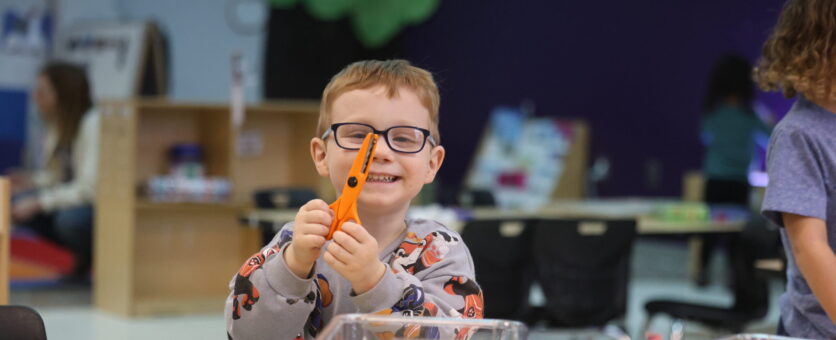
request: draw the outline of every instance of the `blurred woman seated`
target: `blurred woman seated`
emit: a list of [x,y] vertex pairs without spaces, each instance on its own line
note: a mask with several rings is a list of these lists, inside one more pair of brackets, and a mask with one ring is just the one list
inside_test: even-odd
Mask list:
[[41,145],[41,159],[35,160],[36,170],[30,172],[16,171],[10,174],[13,194],[12,217],[15,226],[28,228],[43,237],[69,249],[75,255],[75,265],[68,278],[85,279],[91,268],[93,209],[98,158],[99,118],[93,107],[89,83],[84,70],[77,66],[62,62],[54,62],[46,65],[39,72],[34,93],[34,102],[46,129]]

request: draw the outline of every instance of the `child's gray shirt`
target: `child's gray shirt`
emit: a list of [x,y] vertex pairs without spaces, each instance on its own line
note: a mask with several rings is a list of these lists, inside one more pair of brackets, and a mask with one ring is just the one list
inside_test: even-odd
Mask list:
[[[312,339],[337,315],[348,313],[366,313],[473,318],[482,318],[482,291],[476,283],[472,258],[460,235],[434,221],[417,219],[407,221],[406,231],[378,255],[387,268],[380,282],[370,290],[360,295],[354,294],[350,283],[327,264],[321,256],[315,263],[310,279],[301,279],[289,270],[282,253],[291,242],[293,231],[293,223],[286,224],[271,242],[246,262],[230,283],[231,293],[227,299],[224,311],[229,337],[235,339]],[[392,329],[393,334],[405,329]]]

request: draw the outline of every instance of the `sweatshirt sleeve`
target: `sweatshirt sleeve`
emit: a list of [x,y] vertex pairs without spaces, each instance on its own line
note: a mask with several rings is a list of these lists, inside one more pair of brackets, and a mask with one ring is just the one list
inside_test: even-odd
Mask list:
[[[411,232],[396,250],[381,281],[371,290],[352,298],[360,313],[390,314],[414,316],[428,316],[481,319],[483,315],[483,297],[481,289],[476,282],[473,263],[469,251],[458,234],[443,227],[427,234],[422,239]],[[468,333],[468,329],[458,329],[450,337],[463,337]],[[409,332],[408,326],[391,332]],[[430,329],[419,329],[418,332],[430,332]],[[431,336],[427,334],[413,334],[411,335]]]
[[288,267],[282,254],[290,244],[292,237],[292,224],[288,223],[267,246],[246,261],[230,282],[229,287],[231,291],[226,301],[224,312],[229,339],[302,339],[309,319],[314,309],[319,290],[315,268],[312,278],[299,278]]
[[[99,152],[100,119],[97,112],[91,111],[86,115],[73,146],[73,157],[72,164],[74,176],[73,181],[43,188],[39,190],[39,200],[43,210],[49,212],[60,209],[94,202],[95,198]],[[46,181],[36,176],[36,183]]]

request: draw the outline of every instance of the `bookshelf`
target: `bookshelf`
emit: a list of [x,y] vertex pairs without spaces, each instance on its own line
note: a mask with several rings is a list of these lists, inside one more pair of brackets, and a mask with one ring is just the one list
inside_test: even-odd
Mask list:
[[[128,316],[194,313],[216,313],[222,310],[229,282],[244,260],[260,248],[259,231],[238,224],[238,216],[252,207],[250,196],[254,189],[279,186],[307,186],[324,193],[327,183],[317,175],[309,154],[309,142],[315,131],[319,102],[274,102],[248,107],[246,120],[239,129],[233,128],[228,104],[180,103],[163,100],[124,100],[103,102],[99,107],[102,124],[94,242],[94,303],[100,310]],[[232,184],[231,196],[226,201],[210,203],[154,202],[145,197],[140,189],[151,176],[168,174],[168,150],[172,145],[185,142],[201,144],[206,176],[226,177]],[[239,153],[236,146],[242,133],[257,137],[257,152]]]

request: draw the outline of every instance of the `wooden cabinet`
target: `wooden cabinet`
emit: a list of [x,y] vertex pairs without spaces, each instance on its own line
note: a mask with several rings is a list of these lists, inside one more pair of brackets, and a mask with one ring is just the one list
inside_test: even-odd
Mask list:
[[[215,313],[222,311],[230,280],[246,258],[258,250],[260,243],[258,231],[241,225],[237,221],[242,212],[251,207],[251,194],[254,189],[275,186],[301,186],[322,189],[328,186],[317,174],[310,158],[310,139],[314,136],[318,115],[318,102],[276,102],[247,108],[247,119],[239,129],[232,127],[229,105],[173,103],[164,101],[119,101],[102,103],[99,108],[102,118],[94,248],[94,302],[98,309],[124,315],[139,315],[200,312]],[[228,178],[232,184],[230,199],[219,203],[162,203],[149,201],[140,190],[149,178],[169,173],[168,149],[173,145],[185,142],[201,144],[206,175]],[[236,145],[244,134],[256,147],[245,153],[239,153]]]

